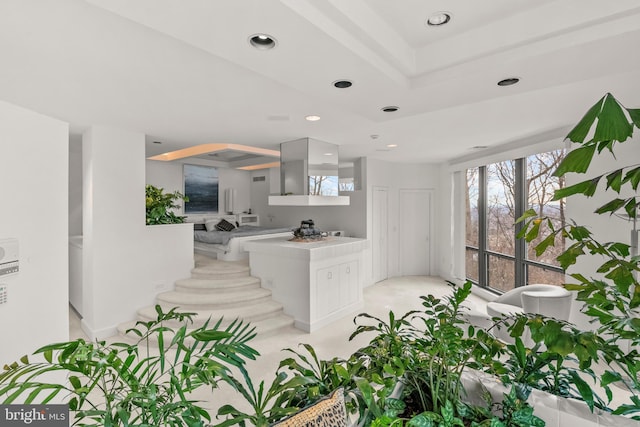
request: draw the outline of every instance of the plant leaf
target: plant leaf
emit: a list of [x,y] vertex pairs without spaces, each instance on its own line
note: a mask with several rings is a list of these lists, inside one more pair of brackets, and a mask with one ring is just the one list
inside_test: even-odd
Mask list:
[[536,256],[539,257],[544,253],[549,246],[554,246],[555,244],[555,234],[550,234],[545,238],[537,245],[535,247]]
[[607,189],[611,188],[613,190],[617,193],[620,193],[622,183],[623,169],[619,169],[615,171],[610,173],[606,177],[607,185]]
[[576,371],[572,370],[569,373],[581,396],[592,412],[593,412],[594,408],[594,397],[592,388],[580,377]]
[[565,138],[570,140],[576,143],[583,143],[590,130],[598,116],[602,108],[603,103],[608,94],[605,94],[597,103],[592,106]]
[[588,197],[590,197],[594,195],[598,185],[599,181],[603,176],[599,176],[564,188],[557,189],[554,194],[552,201],[557,201],[563,198],[576,194],[583,194]]
[[523,214],[523,215],[516,220],[516,224],[526,220],[529,218],[537,216],[537,212],[533,209],[527,209]]
[[612,200],[604,205],[596,209],[595,213],[602,214],[609,212],[612,214],[619,210],[620,209],[625,205],[627,201],[623,199],[615,198],[617,199]]
[[569,172],[582,173],[586,172],[591,162],[596,150],[596,145],[585,145],[570,151],[561,162],[556,170],[554,171],[553,176],[560,177]]
[[593,139],[595,141],[614,141],[623,142],[633,135],[633,124],[629,122],[623,108],[617,100],[609,93],[606,93],[602,109],[598,115],[598,121]]
[[634,191],[637,191],[639,183],[640,183],[640,167],[636,167],[627,171],[623,180],[623,183],[630,182],[632,187]]
[[627,109],[627,111],[632,121],[635,125],[636,127],[640,128],[640,109]]

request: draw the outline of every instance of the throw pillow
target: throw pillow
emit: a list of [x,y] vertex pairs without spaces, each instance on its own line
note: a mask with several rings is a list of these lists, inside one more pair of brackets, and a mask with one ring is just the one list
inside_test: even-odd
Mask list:
[[205,225],[206,231],[212,231],[216,230],[216,226],[218,222],[215,220],[209,220],[205,222]]
[[232,231],[235,227],[233,224],[228,221],[224,219],[222,219],[215,227],[217,230],[222,231]]
[[288,417],[273,424],[272,427],[347,427],[343,388],[338,388],[328,396],[315,403]]

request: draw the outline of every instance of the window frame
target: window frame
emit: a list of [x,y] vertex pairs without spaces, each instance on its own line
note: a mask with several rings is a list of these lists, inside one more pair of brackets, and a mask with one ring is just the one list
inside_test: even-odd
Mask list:
[[[487,243],[487,165],[477,166],[478,172],[478,246],[468,245],[465,238],[465,261],[468,250],[477,251],[478,263],[477,281],[468,277],[469,276],[465,270],[466,279],[479,286],[495,292],[503,292],[498,289],[490,286],[489,279],[489,256],[505,259],[514,260],[514,276],[515,280],[514,287],[527,286],[528,282],[528,265],[564,274],[565,270],[560,267],[527,258],[527,244],[525,239],[516,239],[517,234],[522,230],[524,223],[516,223],[514,233],[514,256],[490,250]],[[515,164],[515,195],[514,199],[515,219],[520,218],[528,208],[527,170],[526,165],[527,157],[521,157],[513,160]],[[467,199],[464,203],[470,203]]]

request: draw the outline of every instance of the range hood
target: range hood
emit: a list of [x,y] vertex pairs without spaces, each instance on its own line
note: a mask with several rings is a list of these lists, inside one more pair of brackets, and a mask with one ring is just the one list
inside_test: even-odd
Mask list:
[[339,196],[338,189],[338,146],[330,143],[309,138],[304,138],[280,144],[280,181],[281,195],[270,195],[268,201],[269,205],[278,206],[342,206],[350,204],[350,198],[346,196]]

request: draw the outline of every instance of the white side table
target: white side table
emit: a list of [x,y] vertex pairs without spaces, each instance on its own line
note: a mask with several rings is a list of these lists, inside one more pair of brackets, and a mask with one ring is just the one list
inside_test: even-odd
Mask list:
[[258,226],[260,225],[259,216],[260,215],[252,214],[237,214],[236,216],[236,220],[239,224],[241,226],[245,225]]

